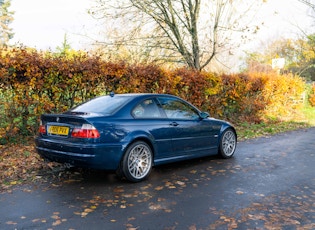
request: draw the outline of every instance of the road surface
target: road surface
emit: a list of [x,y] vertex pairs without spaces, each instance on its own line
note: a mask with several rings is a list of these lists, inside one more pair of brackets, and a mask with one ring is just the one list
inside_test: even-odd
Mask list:
[[112,174],[95,171],[91,172],[71,171],[63,169],[55,172],[39,175],[37,180],[32,184],[16,187],[9,193],[0,194],[0,229],[125,229],[133,230],[214,229],[315,229],[315,127],[310,129],[295,131],[268,137],[239,142],[235,157],[227,160],[211,157],[162,166],[154,168],[148,180],[135,184],[119,180]]

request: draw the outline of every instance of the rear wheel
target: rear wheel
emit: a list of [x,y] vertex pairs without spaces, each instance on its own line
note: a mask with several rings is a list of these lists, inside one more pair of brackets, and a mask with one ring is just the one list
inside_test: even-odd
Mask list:
[[148,177],[150,173],[152,168],[152,164],[153,156],[152,151],[149,145],[146,143],[142,141],[137,141],[129,146],[127,149],[122,161],[120,171],[126,178],[128,180],[132,182],[138,182],[143,180]]
[[236,134],[234,130],[230,128],[228,129],[226,129],[223,133],[220,140],[219,151],[219,155],[223,158],[231,158],[234,154],[236,148],[237,140]]

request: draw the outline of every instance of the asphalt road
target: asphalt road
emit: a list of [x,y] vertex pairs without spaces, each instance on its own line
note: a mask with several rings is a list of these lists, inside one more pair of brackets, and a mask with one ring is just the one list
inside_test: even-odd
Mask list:
[[102,172],[78,172],[61,169],[57,171],[38,176],[38,180],[34,184],[17,187],[9,193],[0,194],[0,229],[104,229],[155,230],[186,229],[190,230],[205,229],[315,229],[315,128],[311,128],[268,137],[239,142],[235,157],[227,160],[211,157],[154,168],[149,179],[143,182],[135,184],[118,180],[115,175]]

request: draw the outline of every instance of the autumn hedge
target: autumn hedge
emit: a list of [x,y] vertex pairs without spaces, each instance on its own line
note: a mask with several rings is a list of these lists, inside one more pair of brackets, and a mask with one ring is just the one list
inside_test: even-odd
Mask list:
[[312,106],[315,107],[315,84],[313,84],[311,90],[311,92],[309,96],[309,101]]
[[100,57],[83,52],[79,52],[71,56],[55,56],[48,52],[41,52],[24,48],[16,48],[12,49],[2,49],[0,55],[0,114],[1,118],[0,131],[0,139],[5,140],[19,136],[35,135],[37,129],[39,116],[43,113],[60,113],[94,96],[107,94],[112,91],[116,93],[134,93],[138,92],[165,93],[177,95],[189,101],[205,111],[209,111],[212,116],[233,121],[259,122],[271,118],[280,119],[288,114],[295,113],[301,105],[301,96],[305,89],[305,83],[301,78],[289,75],[282,76],[275,74],[250,74],[218,75],[206,72],[198,72],[182,68],[170,70],[153,65],[129,65],[123,62],[115,63],[104,61]]

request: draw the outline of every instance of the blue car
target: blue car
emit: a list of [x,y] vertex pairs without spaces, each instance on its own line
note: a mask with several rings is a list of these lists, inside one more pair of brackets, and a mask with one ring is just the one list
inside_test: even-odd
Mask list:
[[51,161],[70,164],[77,167],[81,167],[115,171],[119,177],[135,182],[141,181],[148,177],[153,166],[217,154],[224,158],[231,158],[234,154],[237,143],[237,135],[235,129],[230,123],[212,118],[206,112],[202,112],[190,103],[176,96],[164,94],[113,94],[97,97],[74,108],[62,114],[45,114],[41,116],[39,133],[35,140],[37,153],[43,158]]

